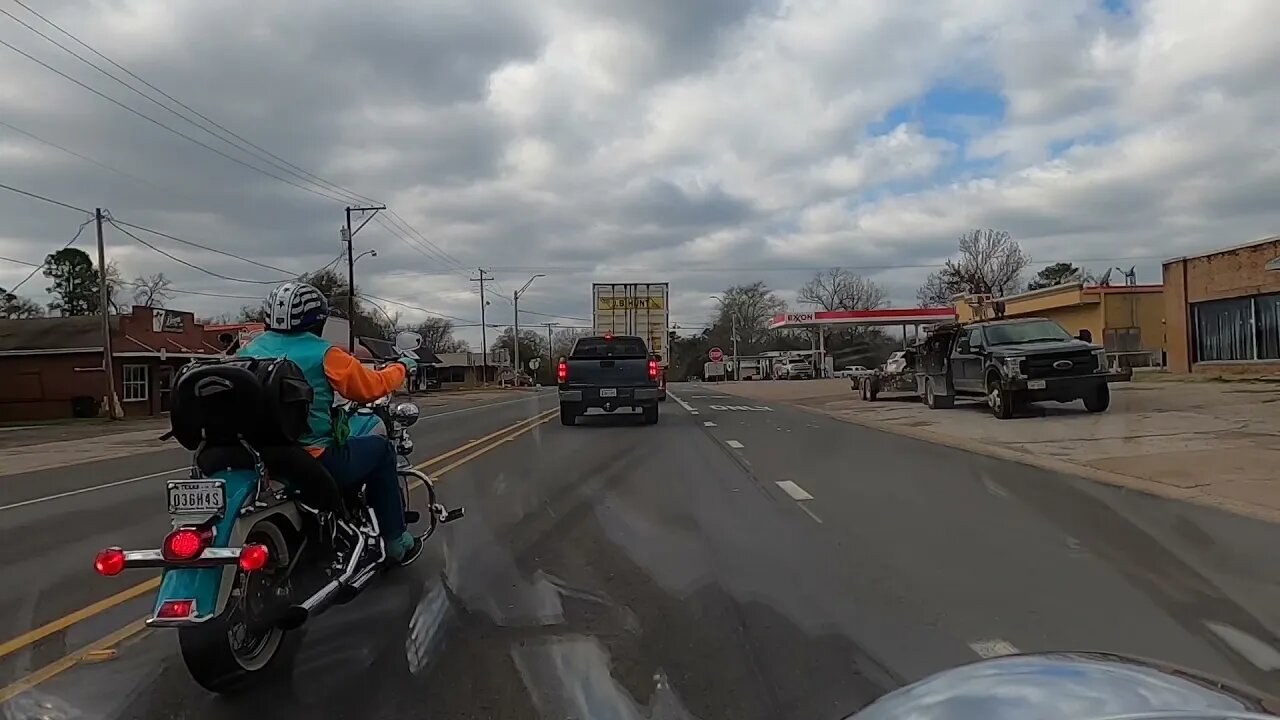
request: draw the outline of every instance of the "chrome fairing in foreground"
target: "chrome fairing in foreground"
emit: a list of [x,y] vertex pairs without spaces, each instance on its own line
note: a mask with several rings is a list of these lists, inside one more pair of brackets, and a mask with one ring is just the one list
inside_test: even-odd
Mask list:
[[1277,706],[1274,700],[1180,669],[1120,656],[1100,653],[1057,653],[1003,657],[947,670],[884,696],[853,716],[857,720],[1106,720],[1129,717],[1158,718],[1236,718],[1271,717]]

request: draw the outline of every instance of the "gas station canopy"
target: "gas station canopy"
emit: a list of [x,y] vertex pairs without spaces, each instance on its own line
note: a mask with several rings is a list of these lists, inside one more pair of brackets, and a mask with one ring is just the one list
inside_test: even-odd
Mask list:
[[956,311],[953,307],[925,308],[823,311],[800,313],[788,313],[775,315],[769,329],[781,329],[820,326],[845,325],[868,326],[903,325],[918,325],[952,321],[956,319]]

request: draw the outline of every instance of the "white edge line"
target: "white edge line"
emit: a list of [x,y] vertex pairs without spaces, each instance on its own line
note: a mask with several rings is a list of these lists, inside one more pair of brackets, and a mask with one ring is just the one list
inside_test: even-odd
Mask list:
[[699,413],[690,405],[682,399],[673,393],[668,388],[667,395],[674,400],[684,409],[694,415]]
[[726,443],[729,446],[736,449],[740,449],[745,446],[737,440],[727,440]]
[[716,423],[712,421],[704,421],[703,424],[706,427],[717,427]]
[[189,470],[190,466],[185,466],[151,474],[88,487],[24,501],[7,505],[0,506],[0,511],[14,509],[40,503],[118,486],[171,474],[177,472]]

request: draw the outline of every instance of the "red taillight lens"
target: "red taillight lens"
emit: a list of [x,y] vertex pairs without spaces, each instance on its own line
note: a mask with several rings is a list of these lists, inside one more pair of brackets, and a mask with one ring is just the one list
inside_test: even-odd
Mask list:
[[260,570],[265,567],[269,559],[269,552],[266,546],[259,544],[248,544],[243,547],[239,559],[239,567],[246,572],[252,572]]
[[184,528],[173,531],[166,537],[162,547],[162,554],[165,559],[171,561],[187,561],[195,559],[201,554],[211,538],[208,533],[189,528]]
[[177,600],[163,601],[155,616],[160,619],[183,619],[188,618],[193,614],[195,607],[195,600],[186,599],[182,600]]
[[567,382],[568,376],[568,367],[567,362],[561,361],[558,366],[557,373],[558,382],[563,383]]
[[658,362],[654,360],[650,360],[648,364],[648,375],[651,380],[657,380],[659,372],[659,367]]
[[116,547],[103,549],[96,557],[94,565],[96,572],[104,576],[114,576],[122,572],[125,567],[125,554],[123,550]]

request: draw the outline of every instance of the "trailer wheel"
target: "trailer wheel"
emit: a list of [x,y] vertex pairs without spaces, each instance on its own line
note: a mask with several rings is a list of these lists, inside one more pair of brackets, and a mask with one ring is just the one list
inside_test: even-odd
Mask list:
[[871,401],[876,401],[880,390],[879,377],[873,377],[870,382],[869,393],[868,399]]

